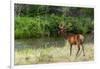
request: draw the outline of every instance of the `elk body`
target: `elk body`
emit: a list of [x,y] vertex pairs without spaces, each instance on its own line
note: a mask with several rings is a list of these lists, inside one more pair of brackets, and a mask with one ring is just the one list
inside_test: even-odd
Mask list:
[[81,47],[82,47],[83,52],[83,56],[85,56],[84,48],[83,44],[84,40],[84,36],[81,34],[73,34],[65,33],[65,30],[63,25],[59,26],[59,29],[58,34],[62,35],[64,38],[64,39],[68,40],[68,41],[70,45],[70,55],[71,57],[72,50],[72,46],[75,46],[76,45],[78,49],[76,55],[77,56],[79,52]]

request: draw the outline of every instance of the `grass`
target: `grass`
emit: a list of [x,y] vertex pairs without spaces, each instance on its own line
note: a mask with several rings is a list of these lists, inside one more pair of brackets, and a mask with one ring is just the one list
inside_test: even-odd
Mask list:
[[15,43],[15,65],[19,65],[32,64],[38,64],[49,63],[64,62],[73,62],[86,61],[90,61],[94,60],[94,44],[92,43],[86,43],[84,44],[85,50],[85,54],[87,55],[83,56],[83,54],[82,49],[80,52],[78,56],[76,57],[77,46],[73,46],[73,49],[71,57],[70,55],[69,48],[69,44],[65,41],[64,43],[64,40],[60,39],[58,40],[57,38],[55,41],[50,39],[51,40],[47,39],[29,39],[27,40],[16,40]]

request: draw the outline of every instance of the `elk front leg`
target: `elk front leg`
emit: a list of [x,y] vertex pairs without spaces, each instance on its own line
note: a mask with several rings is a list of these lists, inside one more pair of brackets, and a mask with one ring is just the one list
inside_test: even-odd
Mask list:
[[78,47],[77,45],[78,49],[76,55],[77,56],[80,50],[80,45],[78,43]]

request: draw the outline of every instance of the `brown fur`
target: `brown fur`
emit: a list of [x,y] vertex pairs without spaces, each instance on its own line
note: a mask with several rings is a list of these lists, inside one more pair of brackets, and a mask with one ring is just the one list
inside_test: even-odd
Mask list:
[[84,41],[84,36],[81,34],[66,34],[65,31],[64,27],[59,28],[60,31],[58,33],[62,35],[60,36],[64,36],[65,39],[67,39],[70,45],[70,56],[72,52],[72,46],[76,45],[78,49],[76,55],[77,56],[80,50],[80,47],[82,47],[83,53],[84,57],[85,56],[83,43]]
[[73,45],[79,44],[83,44],[84,40],[84,36],[80,34],[72,34],[74,35],[70,35],[65,39],[68,39],[69,43]]

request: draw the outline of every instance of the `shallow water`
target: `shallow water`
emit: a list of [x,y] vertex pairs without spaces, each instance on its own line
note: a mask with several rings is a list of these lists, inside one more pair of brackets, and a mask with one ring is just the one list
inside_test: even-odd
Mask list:
[[55,39],[51,38],[47,39],[49,38],[42,39],[44,38],[39,38],[41,39],[25,39],[15,40],[15,49],[20,48],[30,48],[28,47],[33,48],[39,48],[47,46],[49,47],[52,46],[63,47],[65,44],[66,43],[65,40],[64,40],[60,38]]

